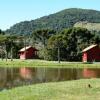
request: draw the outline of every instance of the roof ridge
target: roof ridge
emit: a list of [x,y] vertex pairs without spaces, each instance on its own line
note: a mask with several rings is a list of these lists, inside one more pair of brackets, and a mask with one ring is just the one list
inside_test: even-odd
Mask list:
[[85,52],[99,45],[95,44],[92,44],[94,45],[91,45],[82,50],[82,52]]

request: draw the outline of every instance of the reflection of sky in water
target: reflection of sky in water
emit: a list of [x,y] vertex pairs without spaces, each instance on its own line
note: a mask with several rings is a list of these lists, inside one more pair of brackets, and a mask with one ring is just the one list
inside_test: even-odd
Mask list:
[[71,69],[73,68],[69,69],[61,68],[60,69],[54,68],[28,68],[22,67],[24,68],[0,68],[0,89],[3,88],[9,88],[17,86],[26,85],[33,84],[37,83],[46,82],[61,81],[72,80],[83,78],[89,78],[98,77],[96,78],[100,77],[100,69],[87,69],[89,68],[81,69]]

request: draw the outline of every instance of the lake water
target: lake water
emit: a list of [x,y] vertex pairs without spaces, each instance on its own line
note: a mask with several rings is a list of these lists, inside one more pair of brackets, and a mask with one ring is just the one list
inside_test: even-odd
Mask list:
[[73,80],[81,79],[86,78],[99,78],[100,76],[100,69],[87,69],[89,68],[81,69],[75,69],[69,68],[71,69],[62,68],[56,69],[58,68],[29,68],[24,67],[22,68],[0,68],[0,88],[1,90],[6,88],[10,89],[9,88],[25,85],[35,84],[37,83],[52,82],[62,81]]

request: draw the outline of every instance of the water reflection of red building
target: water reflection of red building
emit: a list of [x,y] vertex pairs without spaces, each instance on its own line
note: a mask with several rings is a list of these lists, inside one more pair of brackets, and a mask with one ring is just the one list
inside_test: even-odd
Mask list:
[[20,74],[21,78],[28,79],[32,79],[32,76],[34,76],[34,72],[36,71],[32,72],[34,71],[30,68],[20,68]]
[[96,78],[100,77],[100,69],[93,69],[85,68],[83,71],[83,77],[88,78]]

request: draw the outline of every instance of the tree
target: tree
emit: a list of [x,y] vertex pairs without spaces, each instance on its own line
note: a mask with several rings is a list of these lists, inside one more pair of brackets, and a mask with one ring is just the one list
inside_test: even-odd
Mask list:
[[[58,34],[51,36],[48,41],[48,48],[49,48],[53,49],[51,50],[48,49],[47,51],[49,50],[48,55],[50,59],[50,54],[52,57],[51,56],[52,60],[55,60],[56,58],[57,57],[53,56],[54,55],[57,55],[57,50],[56,48],[58,48],[58,54],[59,54],[59,49],[60,51],[60,58],[61,60],[76,61],[81,61],[82,54],[82,50],[86,47],[94,43],[98,43],[96,42],[100,43],[100,39],[96,34],[92,34],[91,32],[86,29],[82,28],[68,28],[70,29],[65,29]],[[53,54],[52,56],[52,51],[53,53]],[[55,50],[56,52],[54,52]],[[59,55],[58,56],[59,59]]]
[[2,61],[4,57],[2,57],[6,54],[5,45],[5,41],[7,40],[5,35],[1,35],[0,33],[0,43],[1,49],[0,47],[1,51],[1,55]]
[[0,29],[0,35],[4,35],[6,33]]
[[[10,56],[12,62],[13,60],[13,50],[16,49],[16,43],[15,42],[17,38],[16,35],[11,35],[7,37],[7,42],[9,43],[10,51]],[[16,52],[15,51],[15,53],[16,53]]]
[[[42,43],[42,47],[43,45],[42,49],[45,49],[46,48],[48,39],[51,35],[56,33],[54,30],[44,29],[40,30],[36,30],[36,31],[32,33],[32,36],[34,43]],[[44,52],[43,56],[44,54],[44,60],[45,58],[45,50]]]
[[[22,46],[23,42],[22,44],[22,40],[21,43],[19,40],[20,36],[16,35],[0,35],[0,45],[2,49],[5,54],[6,60],[6,62],[8,58],[12,58],[11,59],[12,62],[13,58],[17,58],[18,52],[18,51]],[[2,56],[4,54],[1,54],[1,58]]]
[[[64,48],[65,44],[64,44],[64,38],[62,34],[54,35],[50,37],[48,41],[48,47],[51,48],[53,51],[55,49],[57,50],[57,58],[59,63],[60,63],[60,59],[61,59],[61,49]],[[64,49],[63,50],[64,50]]]

